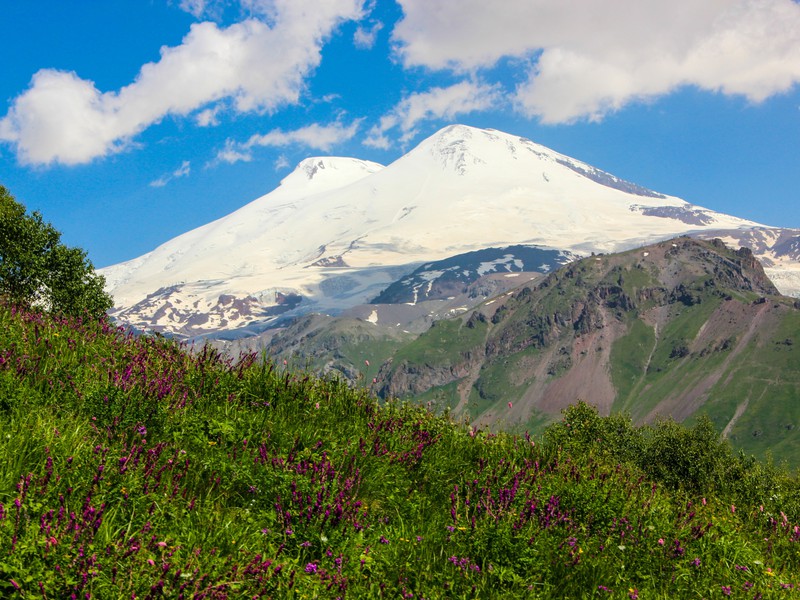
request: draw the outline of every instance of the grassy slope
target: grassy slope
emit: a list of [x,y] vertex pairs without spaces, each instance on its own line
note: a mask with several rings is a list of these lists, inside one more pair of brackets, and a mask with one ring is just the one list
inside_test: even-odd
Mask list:
[[135,338],[102,325],[61,321],[0,307],[0,593],[1,597],[190,598],[480,597],[517,598],[605,597],[624,598],[721,597],[729,591],[739,597],[794,597],[800,581],[800,485],[796,478],[731,454],[706,427],[637,429],[622,418],[601,419],[585,405],[574,408],[541,439],[474,431],[413,405],[394,402],[381,406],[365,393],[340,384],[276,369],[249,356],[227,362],[211,351],[193,355],[160,338]]
[[[760,296],[754,292],[719,289],[707,265],[696,258],[679,258],[669,269],[684,273],[682,281],[695,303],[671,302],[658,333],[640,317],[664,301],[656,267],[645,262],[640,249],[624,253],[585,259],[549,276],[539,292],[508,297],[496,325],[483,323],[471,330],[465,327],[461,318],[441,322],[416,340],[399,348],[393,360],[396,369],[403,361],[422,369],[464,363],[467,351],[478,352],[485,336],[501,348],[500,355],[485,362],[470,393],[466,414],[473,420],[490,413],[502,422],[507,402],[517,403],[533,380],[534,362],[525,358],[539,346],[572,348],[573,326],[557,324],[583,305],[588,292],[599,287],[610,291],[606,303],[620,297],[620,290],[630,298],[638,298],[641,290],[656,290],[655,296],[638,300],[635,309],[608,308],[604,319],[619,320],[628,333],[612,342],[610,374],[617,393],[612,412],[628,412],[638,423],[662,413],[691,421],[702,415],[709,416],[721,432],[731,423],[729,437],[734,445],[763,458],[769,454],[796,467],[800,458],[795,449],[800,441],[800,405],[796,401],[796,391],[800,385],[800,324],[800,311],[790,310],[771,331],[756,330],[756,342],[737,350],[734,361],[727,360],[743,331],[732,331],[729,346],[722,346],[723,339],[683,356],[678,349],[691,346],[707,322],[728,301],[748,307]],[[419,397],[424,401],[436,401],[436,406],[455,406],[458,402],[457,386],[450,383],[435,387]],[[569,356],[550,356],[547,377],[556,380],[570,367]],[[695,400],[690,390],[702,388],[707,377],[719,369],[719,380]],[[530,426],[541,432],[551,417],[534,409]],[[735,254],[715,246],[713,250],[730,259]]]

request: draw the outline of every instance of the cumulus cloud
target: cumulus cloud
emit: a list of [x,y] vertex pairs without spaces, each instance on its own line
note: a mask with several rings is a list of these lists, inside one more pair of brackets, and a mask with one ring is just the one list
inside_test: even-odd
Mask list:
[[[198,124],[211,125],[216,121],[215,103],[226,102],[236,112],[269,112],[298,101],[306,79],[320,63],[322,43],[343,20],[361,19],[363,0],[330,0],[320,3],[303,0],[251,0],[252,5],[270,18],[251,18],[225,28],[206,22],[194,24],[179,46],[162,48],[160,60],[143,66],[133,83],[117,91],[101,91],[90,81],[80,78],[76,73],[44,69],[34,75],[29,88],[15,99],[7,115],[0,120],[0,139],[13,145],[21,162],[28,164],[80,164],[124,149],[138,133],[169,115],[185,116],[204,108],[197,116]],[[206,3],[199,1],[183,2],[185,10],[205,11]]]
[[426,120],[444,119],[452,120],[461,115],[492,108],[500,102],[500,93],[497,87],[470,81],[463,81],[448,87],[435,87],[423,92],[414,93],[404,98],[387,114],[382,117],[379,123],[371,128],[363,144],[371,147],[387,149],[391,144],[386,134],[391,129],[398,128],[401,133],[401,143],[410,140],[416,133],[417,124]]
[[246,142],[239,142],[228,139],[224,148],[217,153],[217,161],[231,163],[252,160],[252,149],[258,147],[284,147],[292,145],[298,145],[317,150],[328,152],[336,145],[352,139],[356,133],[360,124],[360,120],[356,120],[348,126],[338,122],[327,125],[314,124],[290,131],[275,129],[265,134],[258,134],[251,136]]
[[150,187],[165,187],[171,180],[187,176],[191,173],[190,161],[183,161],[180,167],[169,174],[167,174],[149,183]]
[[487,0],[399,0],[405,14],[392,33],[396,51],[405,67],[423,66],[431,69],[470,72],[495,66],[503,58],[512,58],[523,70],[524,79],[514,92],[517,109],[546,123],[570,122],[579,119],[597,120],[633,101],[657,97],[688,85],[711,91],[743,96],[754,103],[790,89],[800,81],[800,4],[791,0],[678,0],[669,4],[659,0],[610,0],[603,2],[536,0],[506,0],[501,11]]

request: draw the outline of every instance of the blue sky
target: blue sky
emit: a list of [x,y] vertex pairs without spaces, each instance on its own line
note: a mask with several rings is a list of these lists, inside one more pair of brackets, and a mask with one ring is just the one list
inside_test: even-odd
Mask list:
[[603,0],[507,0],[501,4],[484,0],[87,0],[0,1],[4,40],[0,52],[0,182],[29,208],[38,210],[63,233],[66,243],[83,247],[98,268],[139,256],[176,235],[224,215],[274,188],[303,157],[322,155],[354,156],[387,164],[448,123],[462,123],[515,133],[635,182],[709,208],[772,225],[800,228],[800,4],[793,0]]

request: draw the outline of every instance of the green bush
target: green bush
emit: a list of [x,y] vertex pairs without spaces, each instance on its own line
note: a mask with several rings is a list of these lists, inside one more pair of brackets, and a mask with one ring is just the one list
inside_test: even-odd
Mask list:
[[80,317],[86,313],[94,317],[104,314],[114,304],[111,298],[104,290],[104,278],[96,274],[84,251],[78,248],[71,248],[60,243],[61,234],[37,212],[27,214],[24,206],[15,200],[5,187],[0,185],[0,295],[12,303],[29,307],[36,306],[56,313]]

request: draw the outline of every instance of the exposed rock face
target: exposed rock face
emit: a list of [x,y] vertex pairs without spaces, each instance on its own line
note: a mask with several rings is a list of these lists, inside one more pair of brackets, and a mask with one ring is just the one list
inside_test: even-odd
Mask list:
[[440,366],[418,365],[403,361],[397,365],[393,365],[391,360],[382,365],[377,380],[386,382],[376,390],[378,395],[385,398],[392,397],[402,397],[410,395],[419,395],[433,388],[443,386],[468,376],[471,371],[483,361],[482,352],[465,352],[463,360],[454,365]]
[[[612,358],[610,348],[631,330],[633,321],[644,320],[657,338],[670,319],[707,302],[729,301],[732,294],[754,294],[762,298],[779,294],[752,251],[746,248],[733,251],[719,240],[704,241],[683,237],[621,254],[593,256],[569,264],[544,278],[536,285],[522,287],[489,310],[487,306],[461,319],[465,328],[489,327],[484,339],[460,350],[459,359],[442,365],[435,362],[388,361],[379,370],[377,391],[382,396],[416,396],[453,382],[473,380],[479,392],[498,384],[485,381],[496,364],[511,365],[505,380],[531,386],[525,396],[532,404],[528,410],[556,410],[576,400],[568,394],[594,392],[589,377],[603,390],[603,403],[609,411],[616,393],[608,375]],[[663,356],[670,361],[686,360],[732,349],[734,343],[729,333],[715,337],[707,331],[711,337],[703,348],[695,348],[690,340],[676,339]],[[647,363],[653,373],[664,366]],[[712,320],[710,327],[722,327]],[[687,391],[686,398],[696,397]]]

